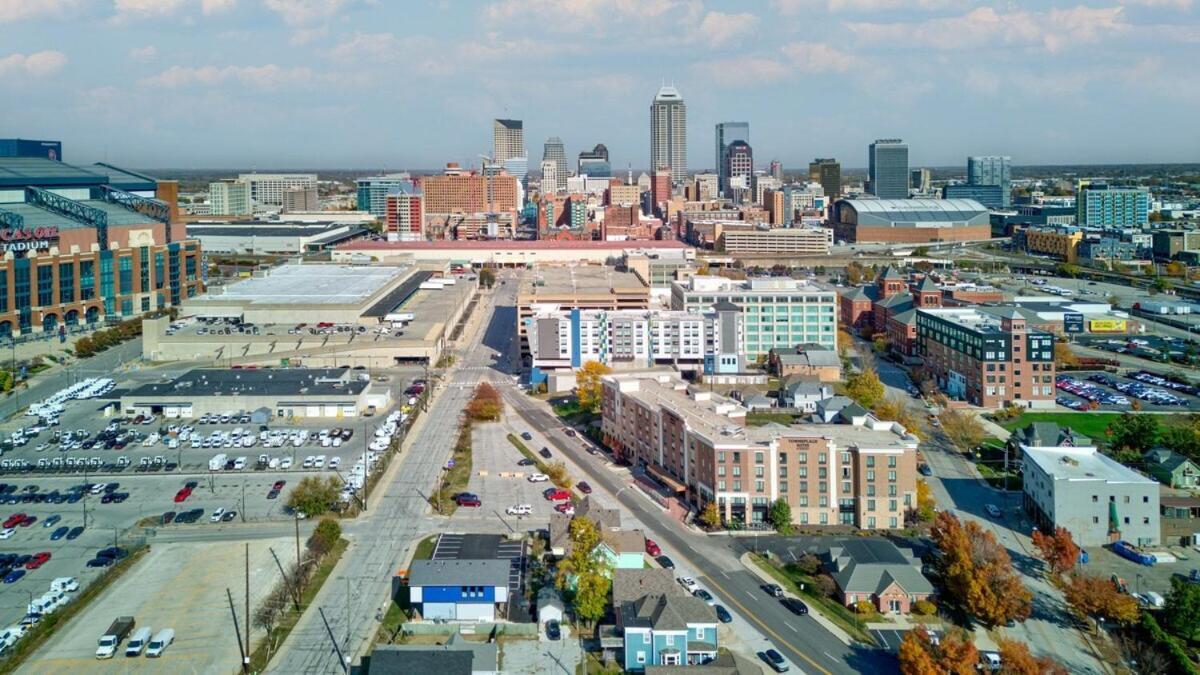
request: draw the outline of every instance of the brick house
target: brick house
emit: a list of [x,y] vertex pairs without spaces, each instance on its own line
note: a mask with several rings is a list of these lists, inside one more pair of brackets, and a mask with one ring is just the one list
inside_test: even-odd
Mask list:
[[861,538],[840,540],[829,548],[823,561],[838,586],[838,596],[845,606],[852,607],[859,601],[868,600],[882,613],[908,615],[914,602],[931,598],[934,593],[932,583],[920,573],[921,561],[909,550],[900,548],[887,539]]

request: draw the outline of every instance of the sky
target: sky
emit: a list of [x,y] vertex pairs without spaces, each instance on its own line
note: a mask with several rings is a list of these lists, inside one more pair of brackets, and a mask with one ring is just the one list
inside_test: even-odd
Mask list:
[[492,117],[523,119],[531,169],[538,165],[547,136],[563,138],[569,158],[601,141],[609,148],[614,171],[649,165],[649,104],[662,83],[674,83],[688,103],[689,170],[714,167],[713,125],[726,120],[749,121],[756,165],[779,159],[787,169],[805,166],[813,157],[836,157],[847,167],[865,167],[868,144],[875,138],[902,138],[909,143],[911,166],[959,166],[972,154],[1010,154],[1015,164],[1200,162],[1200,0],[1077,0],[994,3],[960,0],[0,0],[0,136],[63,140],[66,161],[106,161],[138,168],[281,168],[435,169],[452,160],[469,166],[490,150]]

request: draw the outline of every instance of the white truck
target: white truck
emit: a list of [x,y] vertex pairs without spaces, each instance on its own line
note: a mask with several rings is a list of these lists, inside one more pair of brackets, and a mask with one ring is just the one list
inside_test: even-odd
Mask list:
[[126,616],[117,618],[99,640],[95,655],[97,659],[108,659],[113,657],[119,644],[125,639],[133,629],[135,624],[134,617]]
[[223,469],[227,460],[227,454],[221,453],[211,458],[209,462],[209,467],[210,471],[219,471]]

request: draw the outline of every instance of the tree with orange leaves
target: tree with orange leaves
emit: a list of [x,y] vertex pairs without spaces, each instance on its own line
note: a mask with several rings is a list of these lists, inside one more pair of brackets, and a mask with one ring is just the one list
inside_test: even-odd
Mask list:
[[933,540],[942,554],[940,564],[948,597],[981,622],[990,627],[1006,623],[1011,620],[1024,620],[1030,615],[1032,596],[1013,571],[1010,557],[991,532],[983,529],[973,520],[965,524],[948,511],[941,511],[935,519],[931,534]]
[[1063,665],[1048,657],[1034,657],[1024,643],[1005,639],[999,639],[998,643],[1001,665],[1000,672],[1004,675],[1068,675],[1068,670]]
[[955,629],[942,636],[936,646],[923,625],[907,632],[901,643],[899,650],[900,668],[902,675],[973,675],[979,658],[977,650],[964,630]]
[[1082,615],[1102,617],[1106,620],[1121,623],[1130,623],[1138,619],[1139,609],[1136,601],[1132,596],[1122,593],[1108,580],[1092,575],[1077,574],[1071,576],[1063,589],[1065,598],[1069,605]]
[[1063,527],[1058,526],[1053,534],[1046,534],[1039,530],[1033,531],[1032,542],[1039,552],[1043,560],[1047,563],[1054,574],[1059,575],[1072,569],[1079,559],[1080,549],[1074,542],[1070,532]]

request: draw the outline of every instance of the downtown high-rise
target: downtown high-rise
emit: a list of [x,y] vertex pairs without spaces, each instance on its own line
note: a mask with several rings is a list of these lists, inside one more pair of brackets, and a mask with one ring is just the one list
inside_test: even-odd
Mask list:
[[833,158],[817,158],[809,164],[810,180],[820,183],[829,204],[841,197],[841,184],[840,163]]
[[869,159],[867,191],[880,199],[907,199],[909,195],[909,183],[908,146],[899,139],[879,139],[869,145]]
[[993,208],[1007,208],[1011,206],[1011,156],[970,156],[968,160],[968,185],[975,186],[1000,186],[1000,202],[996,204],[984,204]]
[[493,122],[493,154],[492,159],[496,164],[501,165],[507,160],[514,158],[523,158],[527,157],[525,150],[523,131],[523,124],[522,120],[496,119]]
[[749,144],[749,122],[723,122],[715,125],[715,165],[718,176],[719,189],[723,192],[728,191],[728,175],[724,170],[727,163],[726,157],[729,146],[737,140]]
[[[560,191],[565,189],[568,175],[568,168],[564,144],[560,137],[550,137],[544,142],[542,163],[549,161],[555,164],[556,190]],[[547,188],[543,186],[543,192]]]
[[650,168],[652,172],[661,169],[669,169],[672,184],[682,184],[687,179],[686,105],[680,92],[674,86],[663,86],[656,95],[650,108]]

